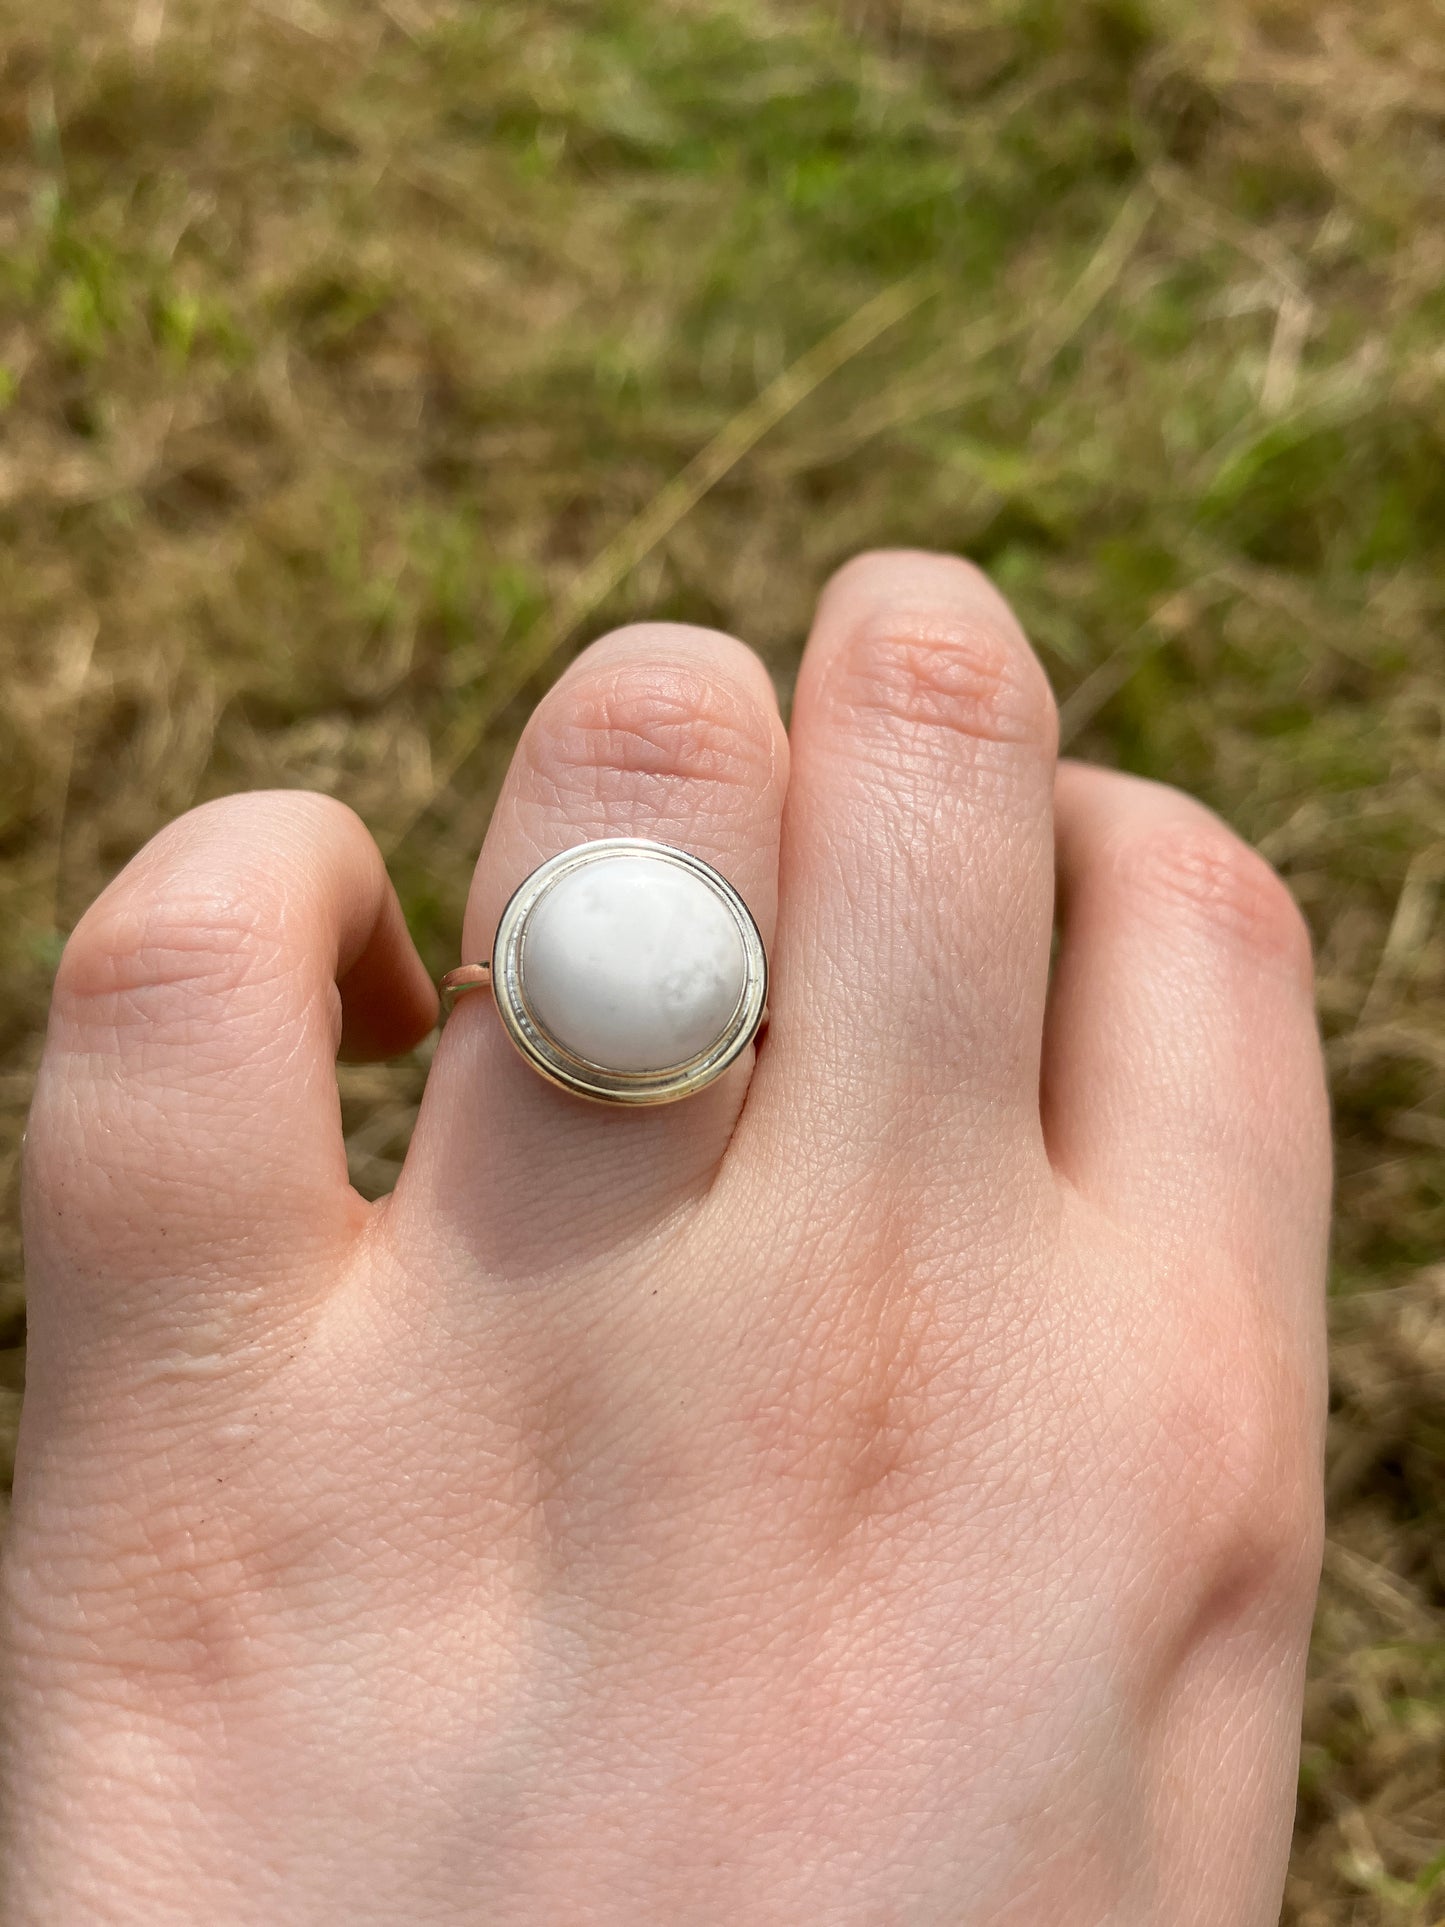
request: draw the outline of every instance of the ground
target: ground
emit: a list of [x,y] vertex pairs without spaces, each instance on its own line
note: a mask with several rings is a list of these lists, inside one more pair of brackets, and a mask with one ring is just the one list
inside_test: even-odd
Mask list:
[[[1431,0],[875,0],[488,0],[48,0],[45,9],[0,3],[0,605],[3,622],[0,1157],[11,1189],[51,972],[67,929],[105,878],[165,819],[207,795],[256,785],[316,785],[354,803],[386,848],[425,957],[445,969],[492,790],[530,701],[582,641],[623,618],[654,612],[732,628],[762,650],[786,699],[813,593],[836,560],[876,542],[931,544],[979,559],[1012,595],[1057,684],[1069,749],[1191,787],[1261,845],[1294,885],[1314,928],[1340,1138],[1330,1539],[1307,1713],[1290,1927],[1422,1927],[1445,1920],[1445,341],[1445,17]],[[425,1069],[425,1050],[401,1066],[343,1073],[353,1168],[370,1192],[393,1178]],[[3,1234],[6,1437],[23,1375],[20,1257],[11,1211]]]

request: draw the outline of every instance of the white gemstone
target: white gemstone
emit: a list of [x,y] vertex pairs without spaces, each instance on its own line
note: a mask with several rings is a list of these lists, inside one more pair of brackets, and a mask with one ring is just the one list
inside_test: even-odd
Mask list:
[[730,907],[700,875],[670,860],[643,853],[621,853],[589,861],[566,873],[544,893],[527,915],[520,965],[522,994],[536,1019],[558,1044],[589,1062],[615,1072],[655,1072],[683,1065],[718,1041],[728,1029],[745,988],[746,960],[741,934]]

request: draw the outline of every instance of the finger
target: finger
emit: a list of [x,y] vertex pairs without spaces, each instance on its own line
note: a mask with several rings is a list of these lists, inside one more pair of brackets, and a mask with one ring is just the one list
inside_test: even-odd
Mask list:
[[[474,877],[462,935],[464,958],[488,958],[499,915],[513,891],[542,861],[575,844],[604,836],[641,835],[691,851],[715,867],[744,897],[768,945],[776,916],[779,822],[788,764],[787,742],[768,674],[751,649],[717,632],[659,624],[627,628],[591,645],[545,697],[526,727],[499,797]],[[708,1179],[725,1149],[747,1087],[753,1053],[749,1049],[715,1084],[675,1105],[623,1109],[569,1096],[542,1080],[512,1048],[489,997],[463,998],[444,1031],[394,1210],[412,1213],[407,1222],[452,1227],[472,1251],[483,1249],[511,1270],[569,1260],[646,1225]]]
[[1057,723],[1048,681],[1006,603],[972,566],[950,557],[904,552],[867,555],[847,565],[826,588],[802,664],[792,721],[793,766],[784,825],[782,905],[767,1052],[745,1126],[812,1147],[830,1182],[846,1184],[878,1160],[880,1139],[909,1157],[918,1133],[958,1127],[982,1156],[1021,1145],[1043,1164],[1037,1112],[1037,1075],[1052,903],[1052,785]]
[[338,969],[342,970],[337,986],[341,1006],[340,1057],[350,1063],[384,1060],[414,1047],[438,1021],[437,991],[414,948],[399,900],[378,860],[380,902],[375,921],[354,961],[344,966],[344,951],[338,949]]
[[179,1316],[204,1317],[239,1256],[283,1279],[320,1245],[354,1231],[366,1207],[348,1184],[333,1060],[343,1039],[356,1051],[399,1048],[418,1039],[435,1020],[435,993],[409,939],[379,853],[355,814],[326,797],[297,793],[258,793],[206,804],[169,826],[144,848],[81,919],[62,956],[27,1141],[26,1220],[32,1266],[47,1285],[35,1310],[43,1318],[48,1300],[134,1326],[139,1303],[160,1293]]
[[1227,1243],[1256,1265],[1265,1251],[1309,1294],[1317,1294],[1330,1182],[1327,1106],[1314,1010],[1309,935],[1286,887],[1269,866],[1202,805],[1167,787],[1076,764],[1065,764],[1057,783],[1057,822],[1062,931],[1047,1027],[1044,1117],[1051,1156],[1075,1186],[1143,1231],[1188,1245]]

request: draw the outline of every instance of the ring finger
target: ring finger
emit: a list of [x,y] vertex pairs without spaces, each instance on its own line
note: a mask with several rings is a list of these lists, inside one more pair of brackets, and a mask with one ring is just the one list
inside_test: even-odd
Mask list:
[[[463,956],[487,959],[500,915],[513,891],[541,862],[579,843],[602,837],[641,836],[693,852],[718,870],[743,897],[768,945],[776,916],[779,829],[788,762],[787,741],[768,674],[753,651],[727,635],[678,625],[648,624],[617,631],[588,647],[541,702],[523,734],[501,791],[474,876],[464,924]],[[455,1241],[510,1277],[577,1263],[649,1230],[710,1178],[725,1148],[746,1091],[754,1052],[748,1050],[714,1084],[679,1105],[625,1109],[568,1096],[536,1075],[509,1042],[490,997],[463,998],[439,1046],[406,1168],[392,1205],[411,1235]]]

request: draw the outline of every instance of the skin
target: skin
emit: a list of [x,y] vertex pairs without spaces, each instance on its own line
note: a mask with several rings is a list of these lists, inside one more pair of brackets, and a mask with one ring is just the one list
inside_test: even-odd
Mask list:
[[348,1189],[332,1060],[408,1047],[436,1010],[374,844],[348,810],[312,794],[254,794],[205,805],[159,834],[81,919],[62,960],[25,1161],[33,1345],[2,1597],[8,1699],[2,1793],[13,1927],[108,1923],[737,1927],[1266,1927],[1277,1918],[1292,1809],[1303,1664],[1320,1553],[1328,1134],[1306,930],[1282,882],[1212,814],[1173,790],[1057,760],[1047,680],[1003,600],[962,561],[895,552],[852,561],[823,593],[786,735],[763,665],[737,640],[680,626],[636,626],[593,644],[540,703],[518,749],[476,869],[460,955],[484,957],[506,896],[541,859],[587,837],[641,833],[696,850],[742,890],[772,957],[771,1025],[758,1049],[684,1105],[621,1113],[560,1094],[512,1052],[485,994],[464,998],[441,1040],[400,1185],[375,1206]]

